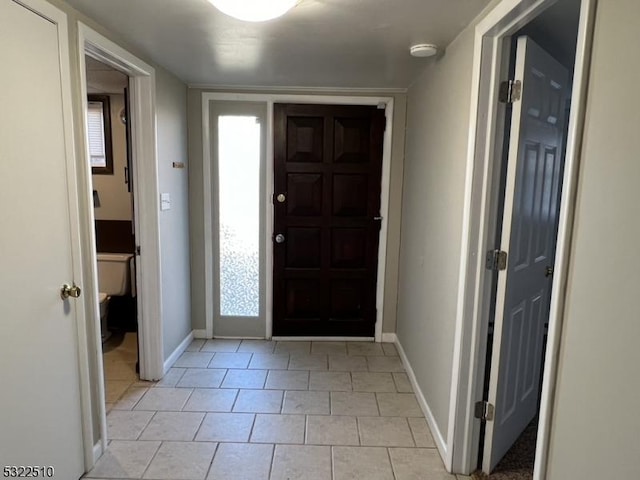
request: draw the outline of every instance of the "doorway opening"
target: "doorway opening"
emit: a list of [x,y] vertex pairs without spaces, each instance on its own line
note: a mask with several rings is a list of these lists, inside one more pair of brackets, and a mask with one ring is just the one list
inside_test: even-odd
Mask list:
[[511,36],[509,60],[509,78],[520,82],[518,98],[506,99],[505,120],[501,157],[498,217],[494,243],[509,254],[506,270],[493,272],[491,310],[487,334],[486,363],[483,385],[483,401],[494,408],[492,423],[483,421],[480,430],[478,468],[496,478],[533,479],[539,414],[547,339],[562,185],[571,101],[570,87],[575,60],[580,10],[580,0],[568,0],[551,6]]
[[[124,300],[124,304],[133,302],[136,306],[116,305],[114,309],[128,311],[130,315],[117,316],[125,320],[120,332],[132,329],[131,314],[137,319],[138,339],[129,334],[129,353],[125,356],[132,364],[134,354],[139,362],[139,379],[144,380],[160,380],[166,371],[163,348],[161,271],[158,167],[156,151],[156,132],[155,69],[86,25],[78,22],[78,49],[81,81],[80,86],[82,111],[77,113],[84,116],[89,109],[86,62],[88,57],[115,70],[114,76],[124,74],[129,100],[122,99],[122,109],[117,111],[114,123],[120,122],[120,128],[130,126],[130,134],[127,142],[130,160],[127,171],[128,180],[135,199],[131,208],[133,236],[130,229],[122,236],[129,238],[127,249],[131,249],[131,237],[135,238],[135,272],[122,275],[125,266],[133,264],[127,253],[108,265],[120,271],[116,278],[128,279],[130,285],[122,284],[113,290],[128,292],[129,300]],[[105,393],[99,297],[97,246],[94,221],[94,202],[103,202],[99,191],[93,196],[91,157],[88,128],[89,124],[85,121],[82,135],[85,157],[81,166],[84,201],[79,207],[84,210],[82,228],[83,248],[85,252],[82,268],[91,282],[92,289],[87,288],[87,301],[94,314],[87,330],[88,369],[86,373],[87,393],[94,414],[85,423],[85,429],[93,434],[86,439],[92,442],[94,463],[108,447]],[[101,157],[107,154],[100,147],[93,152],[96,161],[102,161],[98,168],[112,168]],[[121,163],[119,175],[124,175],[124,168]],[[128,103],[131,107],[128,112],[124,108]]]
[[472,140],[469,152],[470,181],[467,191],[469,202],[465,217],[469,225],[469,236],[463,248],[463,288],[460,293],[459,329],[457,335],[459,365],[455,366],[449,434],[451,470],[458,473],[475,472],[474,479],[495,471],[489,478],[544,478],[561,322],[575,194],[579,147],[583,123],[587,72],[595,3],[591,0],[515,0],[495,8],[476,27],[474,73],[474,97],[479,99],[472,109]]
[[85,55],[87,103],[86,119],[88,136],[87,140],[89,155],[95,228],[96,270],[98,274],[98,301],[100,313],[100,327],[105,387],[105,405],[107,413],[139,378],[138,319],[138,290],[136,286],[136,237],[134,216],[136,196],[132,184],[131,119],[129,113],[129,76],[114,68],[87,55]]
[[[333,106],[369,107],[380,112],[384,120],[382,124],[381,147],[382,153],[379,196],[379,218],[368,219],[378,223],[378,232],[379,243],[373,253],[377,259],[374,299],[374,327],[366,332],[367,336],[321,337],[319,331],[309,336],[296,336],[295,340],[356,340],[369,341],[373,338],[379,343],[382,339],[382,313],[384,309],[384,280],[385,276],[391,163],[391,141],[393,130],[393,97],[341,96],[265,93],[261,94],[245,93],[203,92],[202,97],[203,191],[205,216],[204,256],[205,328],[198,335],[207,339],[216,336],[247,336],[239,328],[230,333],[213,333],[217,323],[223,327],[226,322],[219,315],[220,292],[216,291],[220,270],[220,233],[217,228],[220,214],[216,201],[219,193],[215,190],[218,179],[217,164],[218,146],[213,137],[218,134],[216,124],[220,115],[245,115],[265,119],[261,122],[264,150],[264,166],[260,204],[261,238],[264,260],[259,262],[264,270],[261,297],[264,307],[260,306],[264,320],[256,323],[260,328],[257,338],[278,339],[290,338],[279,336],[274,329],[274,291],[276,287],[272,274],[275,264],[276,233],[274,226],[276,205],[283,205],[277,198],[279,194],[283,194],[286,202],[287,193],[280,191],[275,195],[276,180],[275,157],[275,145],[276,131],[280,128],[276,121],[275,110],[281,104],[296,104],[313,105],[319,108]],[[360,151],[361,143],[347,131],[347,154]],[[243,322],[251,323],[256,317],[236,317],[229,315],[231,327],[242,326]],[[307,129],[305,138],[313,143],[315,138],[312,129]],[[224,109],[232,106],[241,110],[229,110],[226,114]],[[356,172],[357,162],[349,166]],[[331,205],[330,196],[325,205]]]

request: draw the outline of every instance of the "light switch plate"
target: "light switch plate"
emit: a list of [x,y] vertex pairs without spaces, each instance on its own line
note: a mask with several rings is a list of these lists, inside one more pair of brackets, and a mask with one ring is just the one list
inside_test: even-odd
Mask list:
[[161,209],[162,211],[171,209],[171,205],[170,194],[168,193],[162,193],[161,196]]

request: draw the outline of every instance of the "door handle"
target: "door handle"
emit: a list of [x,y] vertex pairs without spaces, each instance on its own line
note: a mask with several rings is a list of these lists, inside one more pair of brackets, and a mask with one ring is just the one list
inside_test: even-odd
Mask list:
[[547,266],[545,270],[545,277],[549,277],[553,275],[554,271],[554,267],[550,266]]
[[61,288],[61,298],[64,300],[70,298],[68,297],[76,298],[80,297],[81,293],[81,291],[80,287],[79,287],[74,284],[71,286],[67,284],[64,284]]
[[279,244],[280,244],[284,243],[285,239],[285,236],[282,234],[277,234],[275,237],[275,242]]

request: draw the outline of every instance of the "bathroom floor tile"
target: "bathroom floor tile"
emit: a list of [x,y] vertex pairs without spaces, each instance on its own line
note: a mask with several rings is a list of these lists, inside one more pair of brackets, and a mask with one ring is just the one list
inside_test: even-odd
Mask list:
[[132,410],[145,393],[150,389],[146,387],[140,387],[130,386],[124,393],[113,407],[114,410]]
[[207,473],[217,445],[216,443],[200,442],[163,442],[144,475],[143,479],[174,480],[204,480]]
[[359,445],[359,438],[356,417],[346,416],[320,416],[308,415],[307,422],[305,443],[313,445]]
[[227,369],[195,368],[189,368],[176,384],[177,387],[200,388],[216,388],[220,386],[227,372]]
[[328,364],[327,355],[307,354],[301,354],[293,353],[290,355],[289,370],[324,371],[328,369]]
[[254,422],[255,415],[242,413],[207,413],[203,422],[196,436],[196,441],[236,442],[247,442]]
[[352,389],[351,376],[349,372],[322,372],[310,371],[309,390],[332,391],[351,391]]
[[295,371],[273,370],[269,370],[265,386],[266,389],[295,390],[307,390],[309,383],[309,371]]
[[396,387],[392,376],[390,373],[378,372],[352,372],[352,382],[354,391],[363,392],[396,392]]
[[204,413],[190,412],[157,412],[142,433],[140,440],[184,441],[193,441],[197,431],[200,426],[205,415]]
[[257,414],[250,442],[255,443],[271,443],[300,444],[304,443],[305,427],[305,415],[300,415]]
[[347,351],[346,342],[340,341],[336,342],[330,341],[325,342],[323,341],[313,341],[311,347],[311,353],[314,354],[337,355],[346,355]]
[[206,352],[236,352],[241,342],[240,340],[224,339],[210,339],[205,342],[199,351]]
[[331,392],[331,415],[338,415],[373,416],[379,414],[375,394],[371,393],[351,392]]
[[313,391],[301,391],[291,390],[285,392],[284,402],[282,410],[282,413],[297,414],[305,414],[330,415],[330,399],[329,392]]
[[223,479],[246,480],[269,480],[269,477],[274,449],[274,445],[264,444],[253,444],[223,443],[218,446],[207,480],[219,480]]
[[107,415],[107,434],[109,439],[118,440],[136,440],[148,424],[153,416],[155,412],[137,411],[130,411],[114,410]]
[[226,368],[243,369],[247,367],[251,359],[252,353],[238,353],[220,352],[216,352],[208,367],[211,368]]
[[400,448],[389,448],[389,454],[396,477],[396,480],[411,480],[419,478],[425,478],[431,480],[456,480],[456,476],[446,472],[436,449]]
[[122,396],[126,391],[133,383],[132,381],[124,380],[106,380],[105,383],[105,392],[106,402],[113,403],[117,402]]
[[207,412],[230,412],[237,396],[238,390],[234,389],[195,389],[182,410],[184,411]]
[[241,370],[229,369],[221,386],[223,388],[230,388],[261,389],[264,387],[267,371],[265,370]]
[[205,344],[206,339],[194,339],[186,349],[185,351],[200,351],[201,347]]
[[376,393],[381,416],[414,417],[425,417],[417,401],[415,395],[411,393]]
[[240,390],[237,399],[233,408],[233,412],[256,413],[280,413],[283,400],[283,391],[275,390]]
[[311,342],[305,341],[278,341],[276,345],[274,353],[306,354],[310,354],[311,350]]
[[213,357],[214,353],[200,352],[193,352],[185,351],[178,359],[175,363],[173,367],[181,367],[202,368],[206,368]]
[[287,370],[289,363],[289,354],[268,354],[254,353],[249,364],[249,369],[274,369]]
[[415,446],[410,428],[406,418],[388,417],[359,417],[358,422],[361,444],[365,446],[382,446],[411,447]]
[[165,411],[180,411],[187,401],[192,392],[192,389],[180,388],[153,388],[148,390],[134,408],[134,410]]
[[349,355],[369,356],[380,355],[384,355],[383,349],[380,343],[368,342],[349,342],[347,347]]
[[155,387],[175,387],[187,370],[186,368],[182,368],[174,367],[169,370],[161,380],[155,383]]
[[422,418],[408,418],[408,422],[414,438],[415,443],[417,447],[432,448],[436,447],[433,437],[426,421],[426,419]]
[[[333,456],[334,480],[348,480],[355,479],[378,480],[394,480],[394,476],[388,454],[386,448],[376,447],[333,447]],[[418,476],[416,480],[425,478]]]
[[113,440],[104,454],[96,463],[95,467],[87,474],[87,478],[114,478],[118,479],[127,478],[141,478],[144,472],[160,446],[160,442],[156,441],[123,441]]
[[391,356],[367,356],[367,360],[369,371],[374,372],[404,372],[404,367],[399,357]]
[[332,475],[331,470],[331,454],[330,447],[326,446],[290,445],[276,445],[274,454],[273,465],[271,476],[271,480],[331,480]]
[[258,353],[267,354],[273,353],[276,345],[276,342],[264,340],[242,340],[242,341],[237,351],[240,352]]
[[329,370],[334,371],[349,372],[364,371],[364,372],[368,371],[368,366],[366,361],[366,357],[362,356],[334,355],[329,355]]
[[385,355],[390,356],[398,356],[398,352],[396,346],[392,343],[382,343],[381,345],[383,349]]
[[412,393],[413,389],[410,381],[406,373],[392,373],[396,387],[398,392],[403,393]]

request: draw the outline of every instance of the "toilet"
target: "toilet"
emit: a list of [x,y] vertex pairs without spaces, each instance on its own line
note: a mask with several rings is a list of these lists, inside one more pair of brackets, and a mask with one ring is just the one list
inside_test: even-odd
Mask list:
[[108,306],[111,296],[122,296],[132,294],[132,284],[133,254],[107,253],[97,253],[99,294],[99,298],[102,342],[104,343],[110,336],[107,326]]

